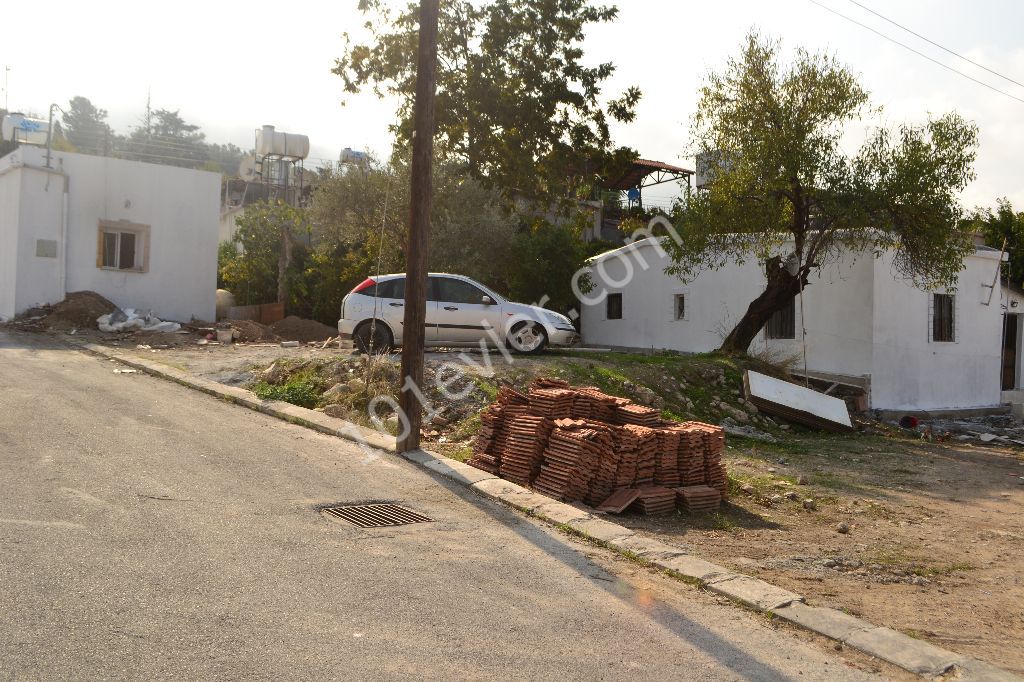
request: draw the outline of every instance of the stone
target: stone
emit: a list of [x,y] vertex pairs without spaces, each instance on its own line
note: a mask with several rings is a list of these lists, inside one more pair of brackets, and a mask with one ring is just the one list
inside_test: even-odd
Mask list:
[[336,418],[346,419],[350,416],[348,410],[344,406],[337,404],[328,404],[323,409],[324,414]]
[[827,568],[836,568],[838,564],[835,560],[831,559],[828,559],[824,561],[822,565]]
[[848,524],[844,522],[837,523],[836,529],[838,533],[843,534],[849,534],[850,528]]
[[783,500],[783,496],[778,494],[774,494],[769,498],[772,504],[781,504]]
[[347,385],[349,392],[354,393],[359,393],[365,390],[366,385],[363,379],[357,377],[349,380]]
[[746,484],[741,487],[742,492],[748,495],[752,495],[756,492],[753,486],[749,484]]
[[789,491],[785,493],[785,496],[788,500],[793,501],[797,501],[799,498],[799,494],[794,491]]
[[809,510],[813,510],[817,509],[815,500],[808,498],[803,501],[803,508]]
[[274,363],[262,372],[261,379],[269,384],[274,385],[278,384],[286,377],[286,370],[278,363]]
[[339,397],[348,393],[348,389],[347,384],[339,382],[332,386],[323,393],[323,398],[332,399]]
[[807,485],[809,484],[809,480],[807,476],[805,475],[799,475],[797,481],[798,485]]

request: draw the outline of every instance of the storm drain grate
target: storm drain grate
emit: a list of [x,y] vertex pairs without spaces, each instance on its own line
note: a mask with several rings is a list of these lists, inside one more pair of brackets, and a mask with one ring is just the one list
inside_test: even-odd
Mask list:
[[393,504],[366,504],[323,508],[323,512],[363,528],[398,526],[419,523],[431,522],[434,520],[401,506]]

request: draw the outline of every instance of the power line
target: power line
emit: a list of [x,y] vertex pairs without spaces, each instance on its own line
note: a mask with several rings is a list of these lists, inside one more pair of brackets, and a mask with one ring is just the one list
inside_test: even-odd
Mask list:
[[896,44],[944,68],[1002,95],[1006,96],[1019,102],[1024,103],[1024,99],[1011,94],[973,77],[931,57],[867,25],[841,13],[815,0],[808,1],[840,17],[872,32],[887,40]]
[[993,70],[958,53],[928,38],[897,22],[862,4],[856,0],[848,0],[853,4],[919,38],[971,64],[1018,86],[1024,87],[1024,83],[1020,82]]

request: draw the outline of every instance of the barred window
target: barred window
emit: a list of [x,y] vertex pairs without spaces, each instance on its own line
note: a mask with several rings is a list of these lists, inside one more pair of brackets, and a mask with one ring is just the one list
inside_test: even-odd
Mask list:
[[953,294],[933,294],[932,341],[937,342],[955,342],[955,298]]
[[615,293],[613,294],[608,294],[606,301],[606,316],[608,320],[617,319],[622,319],[622,293]]

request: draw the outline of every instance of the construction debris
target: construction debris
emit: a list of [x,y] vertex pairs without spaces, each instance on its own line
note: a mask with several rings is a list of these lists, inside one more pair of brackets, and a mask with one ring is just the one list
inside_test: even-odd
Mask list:
[[[698,422],[666,422],[656,410],[605,394],[595,387],[572,388],[562,380],[541,378],[534,381],[525,395],[505,385],[500,388],[495,402],[481,414],[481,426],[469,464],[564,501],[583,501],[601,511],[617,513],[634,508],[646,514],[666,513],[679,507],[694,512],[713,510],[727,494],[728,483],[721,457],[726,442],[722,428]],[[689,498],[677,491],[690,490]]]
[[747,398],[762,412],[813,427],[842,433],[853,429],[846,401],[792,383],[763,374],[747,370],[744,374],[744,388]]

